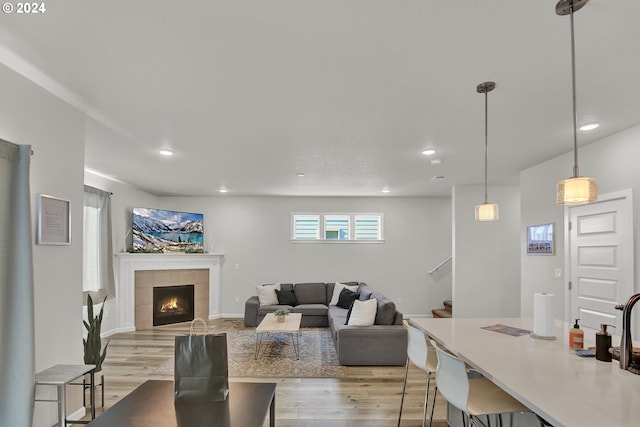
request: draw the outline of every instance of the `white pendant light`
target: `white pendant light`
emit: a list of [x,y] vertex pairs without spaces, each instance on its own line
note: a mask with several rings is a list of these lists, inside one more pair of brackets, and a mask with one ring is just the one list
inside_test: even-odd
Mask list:
[[484,199],[484,203],[476,206],[475,209],[475,220],[480,221],[494,221],[499,219],[499,208],[497,204],[488,203],[487,179],[488,159],[488,92],[492,91],[495,87],[495,82],[486,82],[478,85],[477,88],[477,92],[485,95],[485,169],[484,184],[485,188]]
[[588,0],[562,0],[556,4],[556,14],[561,16],[570,15],[571,29],[571,53],[572,75],[573,111],[574,158],[573,177],[558,182],[557,187],[557,204],[566,205],[580,205],[590,203],[597,200],[597,185],[594,179],[587,177],[583,177],[579,176],[577,138],[576,86],[575,69],[575,53],[574,30],[574,23],[573,14],[584,6]]

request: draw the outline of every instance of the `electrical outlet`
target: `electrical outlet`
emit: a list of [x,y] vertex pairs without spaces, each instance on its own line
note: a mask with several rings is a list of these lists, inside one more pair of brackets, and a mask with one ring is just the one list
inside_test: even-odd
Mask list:
[[234,299],[235,303],[239,303],[239,297],[235,297]]
[[234,267],[236,269],[234,270],[239,270],[240,266],[239,262],[238,264],[237,262]]

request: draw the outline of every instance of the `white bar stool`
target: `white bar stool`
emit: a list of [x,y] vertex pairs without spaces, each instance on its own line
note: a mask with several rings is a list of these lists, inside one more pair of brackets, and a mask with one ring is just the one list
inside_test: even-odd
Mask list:
[[[423,332],[416,328],[407,325],[406,328],[408,333],[407,356],[399,417],[398,420],[398,427],[400,427],[404,400],[407,382],[407,378],[410,362],[427,373],[427,382],[425,394],[423,418],[422,427],[425,427],[426,423],[427,409],[430,381],[436,372],[437,360],[436,352]],[[429,426],[431,426],[433,417],[433,412],[435,405],[436,394],[434,391],[433,401]]]
[[487,415],[487,422],[490,427],[490,415],[498,415],[498,425],[502,426],[502,414],[508,413],[531,412],[528,408],[492,382],[485,378],[469,378],[466,365],[462,360],[438,346],[435,342],[431,341],[437,352],[438,362],[435,376],[437,384],[436,388],[449,403],[463,412],[463,422],[465,426],[468,418],[470,425],[485,425],[478,417]]

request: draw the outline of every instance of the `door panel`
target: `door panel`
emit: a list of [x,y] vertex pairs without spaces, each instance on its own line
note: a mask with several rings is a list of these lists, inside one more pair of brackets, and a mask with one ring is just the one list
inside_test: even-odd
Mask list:
[[571,302],[571,314],[573,319],[580,318],[582,325],[598,330],[603,323],[617,327],[614,333],[621,331],[621,312],[615,309],[615,305],[628,299],[634,292],[633,239],[633,222],[631,197],[630,192],[622,197],[582,206],[571,207],[569,215],[571,226],[570,230]]
[[590,267],[599,269],[607,267],[612,268],[617,268],[617,246],[583,246],[578,248],[578,265],[585,268],[589,268]]

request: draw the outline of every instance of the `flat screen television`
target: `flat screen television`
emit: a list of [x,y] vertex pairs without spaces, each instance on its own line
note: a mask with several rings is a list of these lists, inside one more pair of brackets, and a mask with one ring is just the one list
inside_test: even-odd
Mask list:
[[169,253],[173,252],[188,253],[203,253],[203,222],[204,216],[203,214],[137,207],[133,208],[132,231],[132,252],[153,253]]

